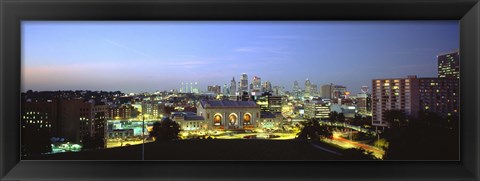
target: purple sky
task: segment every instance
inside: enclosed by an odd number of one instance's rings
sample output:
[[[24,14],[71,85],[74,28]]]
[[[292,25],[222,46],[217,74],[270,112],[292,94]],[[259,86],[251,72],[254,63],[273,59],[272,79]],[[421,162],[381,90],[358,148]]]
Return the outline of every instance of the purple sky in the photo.
[[[274,22],[262,21],[251,22],[167,21],[122,22],[84,21],[23,21],[22,26],[22,91],[30,90],[119,90],[125,92],[152,92],[158,90],[180,89],[181,82],[198,82],[200,90],[206,90],[207,85],[218,85],[229,84],[233,75],[238,82],[242,73],[248,73],[250,83],[254,75],[261,77],[262,81],[270,81],[273,86],[284,86],[286,90],[291,90],[296,79],[303,88],[306,77],[319,87],[323,84],[332,83],[346,86],[349,91],[357,93],[362,85],[371,86],[371,80],[377,78],[405,77],[409,75],[417,75],[421,77],[435,77],[437,73],[437,54],[453,51],[459,48],[459,21],[451,21],[295,21]]]

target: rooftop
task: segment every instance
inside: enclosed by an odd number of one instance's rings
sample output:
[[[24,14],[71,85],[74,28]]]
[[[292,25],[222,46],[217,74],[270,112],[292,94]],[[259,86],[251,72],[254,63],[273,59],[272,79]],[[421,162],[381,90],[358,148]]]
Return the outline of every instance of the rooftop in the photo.
[[[255,108],[259,106],[253,101],[239,101],[221,100],[203,100],[202,102],[201,100],[201,105],[203,108],[208,107],[250,107]]]

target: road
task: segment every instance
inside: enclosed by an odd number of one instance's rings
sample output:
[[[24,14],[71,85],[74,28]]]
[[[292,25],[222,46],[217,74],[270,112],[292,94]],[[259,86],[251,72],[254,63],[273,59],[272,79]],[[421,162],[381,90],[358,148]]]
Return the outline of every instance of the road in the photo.
[[[365,144],[364,144],[346,139],[341,137],[335,136],[331,139],[323,139],[322,141],[330,143],[335,144],[344,148],[361,148],[367,151],[371,151],[376,158],[382,159],[384,154],[385,154],[385,151],[381,149]]]

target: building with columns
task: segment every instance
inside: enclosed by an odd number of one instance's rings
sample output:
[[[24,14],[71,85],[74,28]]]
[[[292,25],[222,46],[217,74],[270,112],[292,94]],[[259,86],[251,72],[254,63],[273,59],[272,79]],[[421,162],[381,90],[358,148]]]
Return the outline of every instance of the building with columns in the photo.
[[[207,128],[213,130],[232,130],[247,129],[251,129],[255,128],[256,123],[260,118],[260,106],[252,101],[241,101],[219,100],[206,100],[198,102],[200,103],[197,106],[197,115],[202,116],[205,120],[207,124]]]

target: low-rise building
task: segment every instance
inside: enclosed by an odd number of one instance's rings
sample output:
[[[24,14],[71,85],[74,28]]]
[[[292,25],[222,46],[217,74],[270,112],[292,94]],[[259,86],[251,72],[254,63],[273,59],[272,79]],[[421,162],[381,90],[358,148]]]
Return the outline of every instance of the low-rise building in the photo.
[[[180,126],[181,130],[189,131],[194,130],[206,130],[208,127],[207,121],[203,118],[205,117],[200,116],[193,112],[172,112],[171,117],[173,121],[177,122]]]
[[[197,115],[203,117],[207,123],[207,129],[233,130],[238,129],[247,129],[254,128],[258,119],[260,119],[260,107],[255,102],[251,101],[241,101],[219,100],[205,100],[200,102],[197,106]]]

